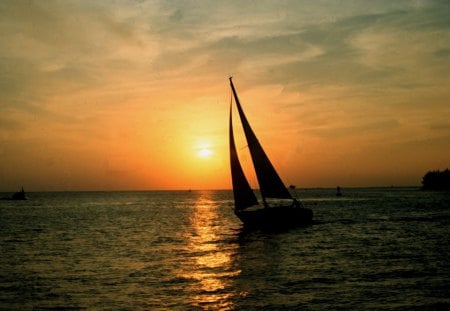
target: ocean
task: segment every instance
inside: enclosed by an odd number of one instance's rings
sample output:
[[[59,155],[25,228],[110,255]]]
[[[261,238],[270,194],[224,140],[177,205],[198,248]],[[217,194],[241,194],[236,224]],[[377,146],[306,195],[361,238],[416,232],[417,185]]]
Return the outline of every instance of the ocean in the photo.
[[[335,189],[297,189],[297,195],[305,205],[314,211],[313,225],[282,232],[245,231],[232,211],[233,201],[231,191],[66,192],[28,193],[28,201],[0,201],[0,310],[446,310],[450,309],[450,192],[425,192],[415,188],[344,188],[342,197],[335,197]]]

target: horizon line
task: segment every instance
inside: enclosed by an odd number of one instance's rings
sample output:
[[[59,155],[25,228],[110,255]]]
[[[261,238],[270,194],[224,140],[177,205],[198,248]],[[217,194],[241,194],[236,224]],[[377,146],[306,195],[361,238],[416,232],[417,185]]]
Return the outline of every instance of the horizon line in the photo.
[[[167,192],[188,192],[211,191],[232,191],[232,188],[203,189],[194,189],[187,188],[183,189],[138,189],[118,190],[120,189],[112,190],[102,189],[88,190],[71,190],[67,189],[63,190],[40,190],[24,191],[27,193],[32,193],[59,192]],[[394,185],[386,186],[388,185],[379,186],[340,186],[339,184],[340,189],[362,189],[397,188],[422,188],[422,185]],[[326,186],[314,186],[312,187],[297,187],[291,190],[303,190],[326,189],[336,189],[337,186],[330,187]],[[9,191],[1,190],[0,193],[13,193],[18,191]],[[253,191],[259,191],[259,188],[252,188]]]

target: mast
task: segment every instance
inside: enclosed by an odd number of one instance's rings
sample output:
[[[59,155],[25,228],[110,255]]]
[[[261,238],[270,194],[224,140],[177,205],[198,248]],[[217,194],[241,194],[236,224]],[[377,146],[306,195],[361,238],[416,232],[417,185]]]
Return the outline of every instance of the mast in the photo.
[[[252,129],[244,113],[231,78],[231,76],[229,79],[234,98],[236,103],[240,118],[251,155],[253,164],[259,184],[264,206],[267,207],[266,198],[292,199],[292,197],[279,176],[263,149]]]

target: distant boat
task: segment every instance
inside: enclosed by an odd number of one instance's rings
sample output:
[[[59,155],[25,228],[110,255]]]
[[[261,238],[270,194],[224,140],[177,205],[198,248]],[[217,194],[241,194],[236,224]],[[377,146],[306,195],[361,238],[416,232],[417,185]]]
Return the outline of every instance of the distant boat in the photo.
[[[25,200],[27,199],[25,193],[23,186],[22,186],[20,191],[16,192],[10,197],[4,197],[0,199],[7,200]]]
[[[262,199],[262,207],[259,203],[245,176],[237,154],[234,138],[232,118],[232,108],[233,100],[230,104],[229,127],[229,141],[231,172],[234,200],[234,211],[236,215],[243,223],[245,227],[267,229],[283,229],[308,224],[312,222],[313,214],[312,210],[303,207],[299,201],[291,196],[263,149],[255,135],[244,113],[239,100],[231,76],[230,78],[230,85],[249,149],[259,185]]]
[[[341,195],[342,197],[342,194],[340,186],[337,186],[336,191],[336,196],[340,197]]]

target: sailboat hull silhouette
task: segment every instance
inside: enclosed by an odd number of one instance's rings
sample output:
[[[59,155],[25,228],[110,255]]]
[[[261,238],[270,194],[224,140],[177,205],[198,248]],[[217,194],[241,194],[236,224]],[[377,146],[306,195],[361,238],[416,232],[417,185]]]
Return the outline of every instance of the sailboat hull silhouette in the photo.
[[[262,207],[259,203],[245,176],[238,157],[234,139],[232,115],[232,102],[230,103],[229,132],[230,161],[234,200],[235,206],[234,210],[236,215],[243,223],[245,227],[258,228],[271,228],[282,229],[312,223],[313,214],[312,210],[303,207],[301,203],[291,196],[263,149],[252,129],[244,113],[231,78],[229,78],[234,100],[237,108],[259,184],[262,200]],[[273,199],[285,202],[283,205],[272,206],[268,203],[268,199]]]
[[[246,228],[275,229],[285,229],[311,224],[313,216],[313,212],[309,209],[301,207],[285,206],[279,206],[277,207],[273,207],[263,208],[251,211],[243,211],[235,212],[236,216],[240,219]]]

